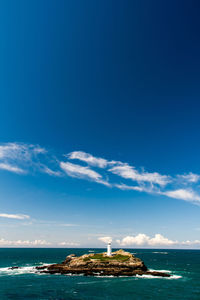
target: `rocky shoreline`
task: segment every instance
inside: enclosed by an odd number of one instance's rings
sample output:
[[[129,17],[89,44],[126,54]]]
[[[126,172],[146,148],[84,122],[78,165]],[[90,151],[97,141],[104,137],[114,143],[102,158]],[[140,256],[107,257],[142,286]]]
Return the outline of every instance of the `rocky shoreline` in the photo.
[[[72,254],[66,257],[65,261],[59,264],[45,265],[36,267],[37,271],[41,273],[56,274],[64,274],[79,275],[81,274],[87,276],[124,276],[149,275],[163,277],[170,277],[170,275],[166,273],[155,271],[150,271],[146,266],[142,260],[136,257],[132,254],[123,250],[119,250],[111,254],[113,255],[108,257],[106,253],[90,254],[85,254],[79,257],[74,254]]]

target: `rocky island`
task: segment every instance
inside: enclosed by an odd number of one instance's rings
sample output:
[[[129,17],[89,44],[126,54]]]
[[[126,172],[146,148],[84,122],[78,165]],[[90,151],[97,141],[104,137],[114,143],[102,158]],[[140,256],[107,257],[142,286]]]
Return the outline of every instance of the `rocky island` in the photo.
[[[166,277],[170,277],[170,275],[162,272],[148,270],[143,261],[132,254],[123,250],[119,250],[111,253],[113,254],[108,257],[107,253],[97,253],[85,254],[79,257],[74,254],[72,254],[66,257],[65,261],[59,264],[52,264],[52,265],[36,267],[37,271],[42,273],[57,274],[82,274],[86,276],[125,276],[148,275]]]

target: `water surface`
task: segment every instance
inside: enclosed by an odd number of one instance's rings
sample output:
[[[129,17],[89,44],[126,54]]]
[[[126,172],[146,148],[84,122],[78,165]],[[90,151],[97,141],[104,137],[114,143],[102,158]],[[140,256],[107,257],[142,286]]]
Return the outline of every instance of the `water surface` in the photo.
[[[172,275],[171,279],[165,278],[156,278],[151,276],[133,277],[93,277],[60,275],[38,274],[34,273],[34,266],[49,263],[55,263],[63,261],[67,255],[74,253],[78,255],[82,255],[90,250],[97,252],[105,251],[105,249],[4,249],[0,249],[0,299],[70,299],[90,300],[117,299],[115,300],[139,299],[200,299],[200,250],[177,250],[127,249],[132,253],[143,260],[150,269],[157,270],[164,270]],[[22,269],[8,270],[10,266],[20,266]]]

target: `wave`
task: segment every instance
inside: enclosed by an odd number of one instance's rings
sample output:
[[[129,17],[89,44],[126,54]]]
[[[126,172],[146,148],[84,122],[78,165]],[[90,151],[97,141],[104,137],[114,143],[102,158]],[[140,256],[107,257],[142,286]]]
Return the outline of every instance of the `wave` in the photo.
[[[161,270],[149,269],[149,271],[154,272],[154,271],[157,272],[170,273],[172,273],[172,271],[168,270]]]
[[[173,275],[167,279],[178,279],[182,278],[182,276],[178,275]]]
[[[0,268],[0,276],[9,275],[18,275],[25,274],[29,273],[29,274],[33,273],[37,273],[36,272],[35,266],[28,266],[24,267],[20,267],[15,269],[11,269],[11,267]]]
[[[86,285],[100,283],[104,282],[105,283],[109,282],[109,280],[105,280],[101,281],[97,280],[99,281],[94,281],[80,282],[76,283],[79,285]],[[106,277],[105,275],[104,279]]]
[[[43,274],[37,271],[36,266],[38,266],[38,264],[36,265],[29,265],[18,267],[15,268],[15,266],[7,267],[0,268],[0,276],[6,276],[10,275],[12,276],[16,275],[29,274],[36,274],[41,275]],[[52,264],[40,262],[39,264],[42,265],[44,265],[47,266]]]
[[[30,266],[20,267],[12,269],[12,267],[6,267],[0,268],[0,276],[10,276],[26,274],[31,274],[44,275],[46,275],[37,271],[36,266],[32,266],[28,265]],[[154,279],[158,278],[157,279],[163,278],[161,279],[178,279],[182,278],[182,276],[173,274],[169,277],[155,276],[151,275],[147,275],[143,274],[145,275],[128,276],[118,276],[121,277],[128,277],[135,278],[133,277],[139,278]],[[97,274],[93,277],[104,278],[113,278],[116,276],[111,275],[107,275],[101,276],[100,273],[95,273]],[[154,271],[166,273],[172,273],[172,271],[168,270],[158,270],[150,269],[150,271]],[[67,276],[82,276],[85,274],[74,274],[68,273],[70,274],[64,274]],[[49,264],[44,264],[47,265],[51,265]]]
[[[136,275],[137,278],[152,279],[168,279],[166,280],[179,279],[183,277],[179,275],[172,275],[169,277],[156,276],[150,275]]]
[[[168,252],[161,252],[155,251],[151,253],[158,254],[168,254]]]

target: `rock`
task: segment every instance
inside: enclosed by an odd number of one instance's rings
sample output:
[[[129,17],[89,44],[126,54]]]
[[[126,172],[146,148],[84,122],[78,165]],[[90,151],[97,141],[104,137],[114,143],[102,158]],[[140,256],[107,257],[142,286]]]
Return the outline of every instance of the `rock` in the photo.
[[[47,268],[49,266],[45,265],[43,266],[36,266],[35,269],[39,270],[43,270]]]
[[[57,274],[82,274],[86,276],[93,275],[104,276],[106,275],[111,276],[124,276],[147,275],[167,277],[170,277],[170,275],[165,273],[154,271],[149,271],[143,261],[132,254],[123,250],[119,250],[111,254],[113,255],[108,257],[106,253],[97,253],[85,254],[79,257],[72,255],[67,256],[64,262],[41,267],[35,268],[42,273]]]

